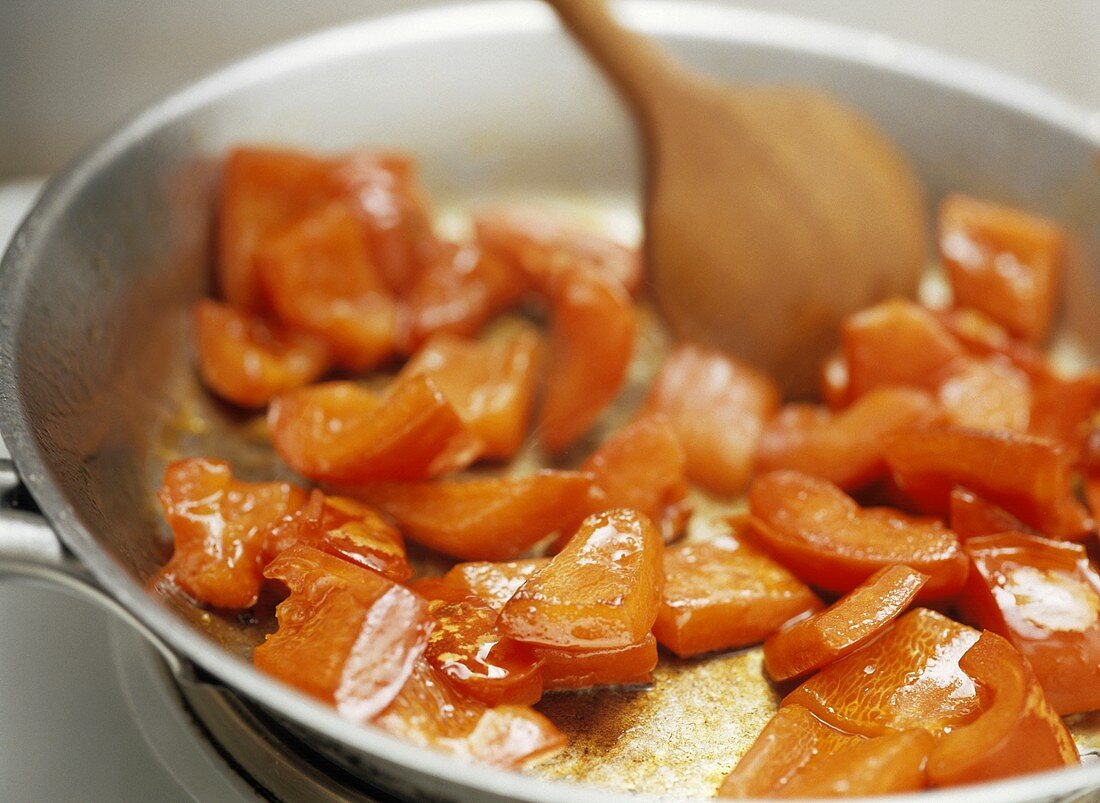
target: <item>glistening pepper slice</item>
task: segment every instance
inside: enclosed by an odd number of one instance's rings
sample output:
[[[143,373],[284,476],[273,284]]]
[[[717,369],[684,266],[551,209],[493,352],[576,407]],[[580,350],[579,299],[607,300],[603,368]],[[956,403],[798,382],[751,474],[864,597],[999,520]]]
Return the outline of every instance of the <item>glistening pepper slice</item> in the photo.
[[[585,433],[618,394],[625,380],[628,366],[633,355],[636,325],[633,305],[628,295],[617,282],[580,267],[553,274],[549,281],[547,292],[551,303],[550,348],[544,395],[538,417],[538,437],[544,448],[552,454],[560,453]]]
[[[925,786],[923,766],[935,739],[924,730],[910,730],[869,739],[838,730],[822,722],[802,706],[790,705],[779,710],[736,766],[724,780],[718,792],[719,797],[738,798],[785,797],[824,797],[883,794],[921,789]]]
[[[331,361],[329,349],[323,340],[307,333],[288,330],[263,318],[211,300],[202,300],[195,305],[194,312],[199,371],[205,386],[224,400],[243,407],[263,407],[276,395],[310,383],[328,370]]]
[[[255,604],[262,584],[264,530],[306,502],[306,491],[288,483],[246,483],[233,478],[229,465],[223,461],[204,458],[190,458],[171,462],[167,467],[158,496],[175,540],[173,556],[160,573],[197,601],[222,608],[247,608]]]
[[[264,564],[271,562],[282,552],[299,543],[311,545],[325,552],[374,570],[397,582],[405,582],[412,574],[400,533],[375,510],[352,499],[328,495],[314,488],[307,504],[282,518],[262,533]]]
[[[794,622],[768,638],[764,645],[764,666],[772,681],[781,682],[806,674],[853,652],[875,637],[907,608],[928,578],[905,566],[896,565],[882,569],[857,588],[825,610]]]
[[[507,339],[492,341],[470,341],[447,333],[431,337],[405,366],[401,376],[428,375],[452,404],[471,430],[484,444],[483,457],[510,458],[519,450],[526,436],[538,383],[538,373],[541,339],[534,330],[523,328]]]
[[[499,612],[505,604],[530,576],[541,569],[549,562],[549,558],[538,557],[506,562],[475,562],[461,563],[454,566],[444,575],[443,582],[464,595],[473,595],[482,600]]]
[[[691,344],[680,346],[669,356],[652,385],[644,405],[646,413],[664,413],[679,438],[686,454],[686,471],[689,479],[718,494],[733,495],[742,491],[750,476],[758,442],[765,422],[778,408],[779,393],[775,383],[763,373],[722,353]]]
[[[280,628],[254,650],[254,664],[261,670],[321,700],[333,704],[341,715],[358,722],[367,722],[388,706],[403,688],[425,648],[431,628],[427,603],[409,590],[368,569],[362,568],[306,545],[297,545],[283,552],[265,570],[266,577],[284,582],[291,594],[275,609]]]
[[[601,649],[625,647],[640,642],[653,626],[660,599],[662,579],[661,568],[663,545],[660,535],[647,517],[635,511],[620,509],[591,516],[585,520],[572,540],[541,570],[533,574],[505,605],[501,614],[501,629],[516,639],[540,645],[571,649]]]
[[[757,477],[750,490],[749,499],[757,541],[804,582],[841,594],[852,590],[884,567],[902,563],[930,577],[920,594],[920,599],[945,599],[960,591],[967,577],[968,563],[955,534],[938,522],[910,517],[888,508],[863,509],[833,484],[798,472],[780,471]]]
[[[581,472],[543,470],[527,476],[451,480],[417,483],[382,483],[349,489],[349,493],[378,508],[394,519],[407,538],[461,560],[506,560],[518,557],[544,538],[573,522],[584,512],[591,476]]]
[[[1071,491],[1071,465],[1066,448],[1054,442],[1017,433],[1001,432],[996,433],[961,428],[945,427],[893,433],[885,438],[885,456],[897,486],[923,510],[938,515],[947,514],[951,490],[960,484],[1004,509],[1028,525],[1052,537],[1076,539],[1091,530],[1091,520]]]
[[[964,541],[973,537],[1011,531],[1023,531],[1027,529],[1016,517],[966,488],[960,486],[951,490],[948,520],[952,530]]]
[[[547,718],[525,706],[505,705],[489,708],[477,701],[463,696],[454,690],[445,676],[425,659],[420,659],[407,682],[390,706],[373,721],[377,726],[411,744],[431,748],[468,760],[505,768],[516,768],[560,750],[567,743],[564,736]]]
[[[661,644],[682,657],[723,649],[731,649],[758,643],[791,619],[821,608],[821,602],[807,587],[784,568],[753,547],[729,536],[718,536],[707,542],[682,544],[666,549],[663,566],[664,582],[661,603],[653,631]]]
[[[1003,638],[988,631],[961,658],[960,665],[974,680],[983,698],[983,711],[976,719],[955,729],[941,738],[929,757],[927,772],[930,783],[936,787],[989,780],[1071,765],[1078,763],[1078,752],[1065,726],[1052,709],[1023,657]]]
[[[434,667],[446,675],[450,683],[461,692],[490,706],[502,704],[528,705],[537,702],[543,692],[538,662],[530,647],[501,634],[497,626],[498,612],[477,597],[468,597],[462,601],[450,603],[434,602],[429,608],[436,625],[429,638],[425,654]]]
[[[982,707],[973,682],[959,666],[959,658],[979,639],[978,631],[955,622],[940,614],[919,607],[895,621],[883,635],[863,648],[827,666],[788,695],[781,705],[801,705],[829,724],[851,733],[873,736],[920,727],[938,734],[972,720]]]
[[[658,661],[657,643],[652,635],[646,634],[639,642],[623,647],[592,649],[571,649],[538,645],[532,645],[532,649],[540,661],[540,669],[545,690],[571,690],[611,685],[638,685],[650,683],[651,673]]]
[[[972,574],[959,604],[970,621],[1009,639],[1027,659],[1053,708],[1061,715],[1100,709],[1100,578],[1082,546],[1019,533],[1004,533],[970,539],[964,547],[972,562]]]
[[[431,379],[420,375],[397,381],[381,397],[351,382],[323,383],[284,394],[272,401],[267,415],[274,445],[282,459],[299,473],[316,480],[345,483],[421,479],[435,476],[467,466],[481,451],[481,442],[473,435]]]
[[[849,490],[861,487],[885,475],[886,465],[883,459],[881,437],[890,432],[931,422],[938,413],[937,405],[929,394],[913,388],[885,387],[871,391],[840,412],[832,413],[827,408],[804,404],[787,405],[765,426],[756,454],[756,472],[764,472],[781,469],[795,470],[825,479]]]

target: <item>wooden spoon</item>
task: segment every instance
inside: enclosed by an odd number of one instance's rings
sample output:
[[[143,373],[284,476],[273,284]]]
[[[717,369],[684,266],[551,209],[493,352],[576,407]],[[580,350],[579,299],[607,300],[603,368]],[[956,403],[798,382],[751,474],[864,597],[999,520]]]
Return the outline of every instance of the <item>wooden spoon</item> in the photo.
[[[857,112],[824,93],[801,87],[751,87],[722,85],[686,70],[650,41],[617,25],[604,0],[548,0],[569,30],[603,68],[629,102],[642,133],[646,152],[646,256],[652,292],[676,335],[721,347],[771,372],[790,394],[805,395],[817,390],[820,361],[835,346],[838,323],[845,315],[887,296],[913,293],[925,263],[926,223],[923,191],[911,167],[885,135]]]

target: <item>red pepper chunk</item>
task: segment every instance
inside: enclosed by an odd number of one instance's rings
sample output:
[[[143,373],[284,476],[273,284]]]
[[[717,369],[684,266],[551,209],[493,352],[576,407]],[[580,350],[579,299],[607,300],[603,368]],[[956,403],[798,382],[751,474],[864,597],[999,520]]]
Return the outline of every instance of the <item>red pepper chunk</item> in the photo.
[[[264,533],[264,564],[271,562],[282,552],[299,543],[308,544],[328,553],[376,571],[396,582],[405,582],[412,574],[400,533],[376,511],[354,500],[325,494],[314,488],[307,504],[279,520]]]
[[[856,489],[882,477],[887,471],[882,452],[881,436],[899,429],[918,426],[933,421],[940,411],[930,394],[911,388],[887,387],[873,390],[854,402],[845,410],[834,413],[820,406],[801,404],[786,405],[765,427],[756,454],[756,471],[761,473],[781,469],[795,470],[825,479],[847,490]]]
[[[776,682],[783,682],[818,669],[853,652],[877,636],[907,608],[928,578],[905,566],[896,565],[882,569],[857,588],[825,610],[790,624],[768,638],[764,645],[764,664],[769,677]]]
[[[275,396],[314,381],[328,370],[330,363],[330,352],[325,342],[310,334],[285,329],[260,317],[211,300],[202,300],[195,305],[194,316],[199,369],[204,385],[222,399],[239,406],[251,408],[263,407]]]
[[[933,749],[928,761],[927,774],[931,785],[940,786],[973,783],[1077,764],[1079,759],[1077,749],[1065,726],[1050,706],[1026,661],[1006,640],[988,631],[961,657],[960,665],[974,680],[983,698],[983,709],[978,717],[944,735]]]
[[[792,619],[820,608],[822,603],[807,587],[784,568],[751,546],[729,536],[718,536],[707,542],[683,544],[666,549],[664,561],[664,585],[661,602],[653,632],[661,644],[679,656],[686,657],[717,650],[738,648],[758,643]]]
[[[967,577],[968,563],[955,534],[937,521],[921,520],[888,508],[862,508],[833,484],[797,472],[777,471],[756,478],[750,490],[749,501],[756,541],[804,582],[837,593],[848,593],[887,565],[904,564],[930,577],[918,599],[948,599],[960,591]]]
[[[886,386],[910,386],[934,392],[965,352],[961,345],[930,311],[910,301],[894,299],[860,311],[847,318],[841,328],[842,356],[848,372],[848,399],[856,399],[875,388]]]
[[[443,582],[462,594],[476,596],[497,611],[501,610],[506,603],[531,575],[543,568],[549,562],[549,558],[539,557],[507,562],[477,562],[461,563],[452,567],[443,578]]]
[[[1040,341],[1048,331],[1055,305],[1057,288],[1061,278],[1066,247],[1064,230],[1051,221],[1008,207],[957,194],[944,198],[939,215],[939,246],[957,304],[981,310],[1017,335],[1032,341]]]
[[[458,602],[430,604],[430,610],[436,626],[429,638],[425,655],[432,664],[447,677],[449,682],[461,692],[490,706],[503,704],[526,705],[534,704],[541,697],[542,685],[538,662],[530,647],[501,634],[497,626],[498,612],[474,596]]]
[[[230,152],[225,162],[219,207],[217,282],[224,300],[243,310],[258,311],[264,308],[264,298],[255,261],[256,251],[268,236],[334,197],[330,161],[294,151],[256,148],[237,148]]]
[[[442,553],[461,560],[506,560],[518,557],[543,539],[576,520],[584,512],[591,476],[581,472],[543,470],[528,476],[453,480],[417,483],[382,483],[358,487],[348,492],[387,513],[409,539]]]
[[[443,333],[465,337],[474,337],[483,326],[497,314],[517,304],[527,291],[527,282],[521,273],[500,258],[473,247],[442,243],[435,257],[429,261],[403,297],[407,310],[407,330],[404,334],[404,347],[410,352],[418,348],[432,336]]]
[[[646,413],[664,413],[678,436],[686,454],[686,472],[689,479],[718,494],[735,495],[743,490],[752,472],[754,458],[764,423],[778,408],[779,392],[774,382],[763,373],[720,352],[685,343],[669,356],[652,385],[643,407]]]
[[[679,535],[691,512],[685,475],[685,454],[677,436],[663,415],[650,415],[637,420],[616,433],[585,461],[581,469],[595,476],[590,495],[590,513],[596,513],[616,508],[631,508],[643,513],[658,525],[666,542]]]
[[[918,608],[896,620],[880,637],[861,649],[825,667],[784,698],[782,706],[801,705],[829,724],[850,733],[872,736],[923,728],[937,735],[972,720],[982,707],[971,677],[959,667],[959,659],[978,640],[979,632],[932,611]]]
[[[266,577],[284,582],[291,594],[275,609],[280,628],[254,650],[254,664],[261,670],[333,706],[344,718],[366,723],[391,704],[406,683],[425,648],[431,628],[427,603],[409,590],[368,569],[300,544],[281,553],[265,570]]]
[[[964,541],[979,536],[1011,531],[1019,532],[1027,531],[1027,527],[1014,516],[998,506],[991,503],[964,487],[957,487],[951,490],[948,522],[952,530]]]
[[[551,303],[550,324],[550,351],[543,398],[538,417],[538,439],[550,454],[559,454],[586,432],[618,394],[623,385],[634,349],[636,324],[634,308],[630,298],[618,283],[599,274],[577,268],[555,273],[549,280],[547,292]]]
[[[288,483],[246,483],[233,478],[229,465],[223,461],[204,458],[190,458],[171,462],[168,466],[158,496],[175,540],[173,556],[160,573],[197,601],[216,607],[234,609],[248,608],[256,603],[262,584],[262,555],[265,529],[306,502],[306,491]]]
[[[256,255],[262,282],[275,313],[285,324],[312,333],[326,341],[338,363],[349,371],[361,371],[378,366],[394,353],[397,328],[396,307],[383,280],[377,273],[370,259],[360,226],[348,204],[333,202],[304,217],[292,226],[267,240]]]
[[[601,649],[625,647],[639,642],[649,633],[656,617],[661,594],[663,541],[650,519],[634,511],[622,509],[591,516],[584,521],[574,538],[541,570],[533,574],[505,605],[501,614],[501,629],[515,639],[540,645],[570,649]]]
[[[328,382],[294,391],[274,399],[267,414],[275,449],[289,466],[310,479],[343,483],[424,479],[467,466],[481,451],[481,443],[468,429],[450,403],[428,377],[416,376],[395,382],[381,397],[351,382]]]
[[[1008,639],[1027,659],[1053,708],[1061,715],[1100,709],[1100,576],[1092,566],[1082,546],[1019,533],[1005,533],[970,539],[964,547],[972,562],[972,575],[960,602],[962,612],[971,621]]]
[[[1091,519],[1072,493],[1070,460],[1066,448],[1051,441],[1020,434],[945,427],[893,433],[885,438],[886,459],[898,487],[924,511],[938,515],[947,515],[952,488],[964,486],[1017,517],[1027,525],[1053,537],[1075,539],[1083,537],[1091,528]]]
[[[544,210],[511,208],[503,210],[490,210],[476,216],[475,223],[478,241],[485,248],[512,262],[535,282],[545,286],[556,273],[575,267],[590,270],[617,281],[633,296],[641,289],[643,278],[642,262],[637,250],[563,220]]]
[[[985,360],[967,359],[960,361],[957,368],[939,386],[937,397],[943,409],[947,422],[955,426],[994,431],[1004,430],[1022,432],[1028,431],[1032,405],[1032,387],[1028,375],[1004,358],[993,357]]]
[[[829,726],[800,705],[789,705],[780,709],[722,784],[718,792],[719,797],[742,799],[768,797],[827,797],[888,794],[925,788],[923,767],[935,738],[924,730],[911,730],[870,738],[849,734]]]
[[[411,744],[430,748],[467,760],[504,768],[517,769],[528,763],[556,752],[565,746],[566,738],[548,719],[526,706],[503,705],[490,709],[480,702],[461,695],[451,687],[446,677],[426,660],[420,659],[408,681],[387,709],[373,721],[377,726]]]
[[[470,341],[450,334],[440,334],[431,338],[405,366],[401,376],[428,375],[453,405],[460,416],[484,444],[483,457],[505,459],[513,457],[525,440],[538,384],[538,373],[541,340],[537,332],[524,328],[507,340],[482,342]]]
[[[651,674],[658,661],[657,642],[652,635],[646,634],[641,641],[627,646],[597,649],[571,649],[538,645],[531,646],[541,663],[540,670],[545,690],[573,690],[613,685],[618,686],[644,685],[651,681]]]

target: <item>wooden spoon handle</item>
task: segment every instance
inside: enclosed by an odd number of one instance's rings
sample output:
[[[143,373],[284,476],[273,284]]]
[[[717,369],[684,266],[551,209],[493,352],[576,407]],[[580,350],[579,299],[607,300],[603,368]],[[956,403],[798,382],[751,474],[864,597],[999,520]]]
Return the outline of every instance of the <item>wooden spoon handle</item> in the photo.
[[[600,65],[631,104],[640,110],[650,110],[663,96],[662,88],[666,85],[666,80],[680,74],[682,69],[658,46],[650,40],[625,28],[617,22],[605,0],[547,0],[571,34]]]

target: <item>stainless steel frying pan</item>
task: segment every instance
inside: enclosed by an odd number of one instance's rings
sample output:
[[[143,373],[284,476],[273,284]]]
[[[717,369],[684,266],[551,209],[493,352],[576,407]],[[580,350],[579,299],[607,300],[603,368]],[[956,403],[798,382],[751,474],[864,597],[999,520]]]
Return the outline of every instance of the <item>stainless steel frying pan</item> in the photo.
[[[267,141],[333,151],[371,143],[419,153],[428,185],[438,198],[465,199],[537,194],[633,201],[638,176],[632,131],[614,98],[558,29],[550,12],[534,1],[446,6],[352,25],[293,42],[226,69],[151,108],[79,159],[53,181],[21,227],[3,260],[0,278],[0,425],[15,461],[0,465],[0,575],[55,583],[109,607],[148,636],[184,683],[218,683],[276,715],[329,754],[394,790],[449,800],[612,801],[612,793],[459,763],[349,722],[252,669],[246,658],[256,630],[247,622],[229,622],[147,593],[143,585],[171,549],[150,492],[171,453],[200,452],[230,456],[246,474],[272,470],[264,450],[248,437],[248,428],[196,392],[189,362],[186,313],[208,284],[212,193],[222,152],[236,141]],[[912,157],[934,199],[950,188],[1011,200],[1065,221],[1078,238],[1083,257],[1070,278],[1064,319],[1088,348],[1096,348],[1100,241],[1100,121],[1041,91],[972,65],[875,36],[809,22],[688,1],[640,2],[623,3],[629,21],[702,69],[740,81],[807,83],[834,90],[880,121]],[[1038,800],[1100,785],[1100,765],[970,789],[922,795],[919,800]],[[724,732],[684,720],[667,730],[667,740],[712,741]],[[646,786],[667,745],[656,743],[635,787],[691,792],[693,785]],[[576,700],[594,716],[613,703]],[[727,763],[744,747],[733,740]],[[718,718],[735,722],[738,707]]]

